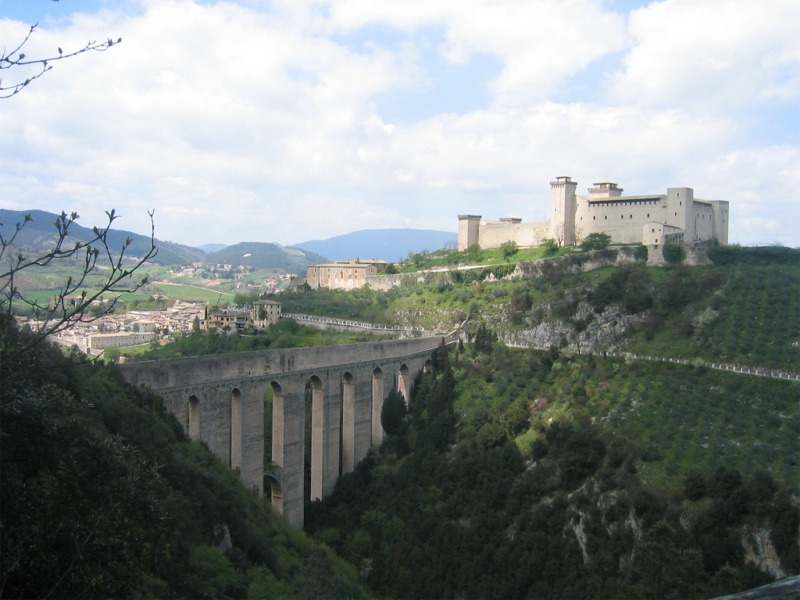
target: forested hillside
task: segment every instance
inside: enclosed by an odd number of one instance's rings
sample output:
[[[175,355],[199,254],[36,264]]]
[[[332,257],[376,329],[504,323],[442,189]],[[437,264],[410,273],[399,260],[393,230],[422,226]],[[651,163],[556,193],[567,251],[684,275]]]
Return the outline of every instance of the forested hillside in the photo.
[[[800,571],[798,548],[797,464],[800,421],[797,404],[797,384],[680,367],[510,349],[490,344],[439,351],[435,371],[418,380],[407,413],[397,396],[387,400],[383,421],[393,435],[352,474],[341,479],[333,496],[309,507],[306,528],[357,566],[372,590],[386,597],[549,598],[706,598],[739,591]]]
[[[503,598],[707,598],[747,589],[800,571],[800,383],[717,371],[709,363],[728,362],[797,371],[800,360],[800,252],[793,249],[713,249],[709,265],[650,267],[635,263],[612,266],[619,258],[616,250],[574,254],[535,263],[510,263],[442,273],[422,283],[388,291],[312,292],[279,295],[283,310],[445,330],[468,318],[462,343],[437,351],[432,371],[417,379],[408,405],[394,389],[383,405],[384,444],[338,483],[334,495],[306,507],[306,534],[291,530],[263,499],[249,495],[232,472],[198,443],[189,441],[155,395],[126,386],[113,367],[41,344],[26,348],[31,338],[7,320],[0,321],[0,435],[2,466],[0,486],[0,595],[11,597],[73,597],[278,598],[282,597]],[[150,354],[150,359],[355,340],[350,334],[319,332],[285,319],[264,335],[196,333]],[[688,359],[689,364],[640,360],[625,352]]]
[[[655,268],[636,263],[614,266],[619,259],[618,250],[609,249],[594,253],[579,253],[533,263],[510,263],[476,269],[438,273],[430,283],[398,287],[386,292],[364,289],[352,292],[324,290],[276,296],[287,312],[311,313],[448,332],[469,316],[468,330],[472,335],[483,321],[507,344],[547,349],[553,346],[579,352],[627,351],[658,356],[731,363],[796,371],[800,362],[800,250],[785,248],[721,248],[711,249],[712,263],[702,266],[671,265]]]
[[[250,495],[231,471],[197,442],[188,442],[176,420],[166,415],[159,397],[127,385],[111,366],[89,363],[78,353],[67,355],[45,343],[20,353],[28,337],[3,320],[0,401],[0,433],[2,464],[0,480],[0,596],[12,598],[125,598],[129,597],[196,598],[363,597],[355,572],[323,546],[291,528],[268,506],[268,500]]]

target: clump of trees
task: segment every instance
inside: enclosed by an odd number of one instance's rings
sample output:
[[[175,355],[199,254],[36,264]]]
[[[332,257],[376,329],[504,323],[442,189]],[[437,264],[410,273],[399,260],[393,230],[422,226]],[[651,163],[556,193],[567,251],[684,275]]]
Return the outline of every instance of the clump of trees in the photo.
[[[608,247],[611,241],[611,236],[603,232],[589,234],[581,243],[581,249],[585,251],[598,250],[602,250]]]
[[[678,244],[664,244],[662,250],[663,257],[667,262],[675,264],[681,263],[685,259],[686,253],[684,247]]]

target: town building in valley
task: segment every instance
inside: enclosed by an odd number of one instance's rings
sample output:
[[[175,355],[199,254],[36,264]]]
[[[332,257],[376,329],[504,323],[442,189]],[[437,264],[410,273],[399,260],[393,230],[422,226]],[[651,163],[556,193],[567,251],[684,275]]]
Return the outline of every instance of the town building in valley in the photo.
[[[362,288],[367,283],[367,278],[375,275],[385,270],[388,262],[380,260],[368,260],[354,259],[347,261],[339,261],[335,263],[308,265],[306,272],[306,284],[312,289],[331,289],[352,290]]]

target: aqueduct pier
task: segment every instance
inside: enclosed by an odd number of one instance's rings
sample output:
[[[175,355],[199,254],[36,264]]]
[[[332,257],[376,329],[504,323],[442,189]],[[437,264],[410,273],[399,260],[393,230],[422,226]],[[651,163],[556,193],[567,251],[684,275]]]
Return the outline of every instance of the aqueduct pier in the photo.
[[[203,442],[222,460],[238,471],[246,487],[260,494],[264,493],[265,463],[264,399],[269,388],[272,392],[272,462],[275,468],[270,470],[272,504],[293,526],[303,527],[306,494],[304,479],[307,392],[311,399],[311,433],[310,500],[320,499],[331,493],[338,477],[351,471],[366,455],[371,446],[380,444],[383,438],[380,416],[384,399],[394,384],[407,400],[414,377],[429,365],[432,353],[442,343],[456,338],[452,335],[333,346],[270,350],[121,364],[122,375],[132,384],[146,386],[160,394],[168,411],[176,417],[189,437]]]

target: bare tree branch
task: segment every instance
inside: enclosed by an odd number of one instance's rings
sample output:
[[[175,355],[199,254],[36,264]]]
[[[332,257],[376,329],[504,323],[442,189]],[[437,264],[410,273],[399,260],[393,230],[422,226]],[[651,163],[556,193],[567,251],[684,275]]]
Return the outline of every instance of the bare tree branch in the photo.
[[[109,246],[108,235],[111,226],[118,217],[113,209],[106,212],[108,221],[105,227],[92,229],[93,235],[88,241],[69,243],[70,227],[79,217],[76,212],[68,215],[64,212],[55,220],[56,239],[52,248],[29,255],[23,248],[13,248],[22,228],[33,219],[26,214],[22,223],[17,223],[9,236],[4,235],[0,224],[0,311],[7,322],[22,310],[31,313],[36,322],[34,336],[22,346],[10,347],[0,335],[0,360],[23,353],[46,337],[73,327],[78,321],[91,322],[112,312],[121,293],[134,292],[147,283],[147,278],[134,279],[135,272],[147,261],[156,256],[158,250],[155,245],[153,211],[148,212],[151,224],[150,245],[144,256],[128,258],[127,253],[132,241],[129,236],[118,251]],[[18,287],[19,277],[32,269],[46,266],[55,261],[73,259],[79,259],[79,265],[74,276],[68,276],[48,303],[24,294]],[[116,295],[95,314],[89,314],[88,310],[93,303],[109,293]],[[99,283],[93,283],[89,289],[87,277],[103,273]]]
[[[88,41],[84,47],[75,50],[64,52],[60,46],[52,56],[38,58],[30,58],[22,51],[37,28],[39,23],[32,25],[22,41],[16,47],[7,51],[4,47],[0,56],[0,72],[22,67],[33,67],[32,72],[20,81],[5,82],[2,76],[0,76],[0,99],[7,99],[19,93],[33,81],[39,78],[54,67],[52,63],[74,57],[89,51],[103,52],[122,42],[122,37],[115,40],[109,38],[102,42]]]

